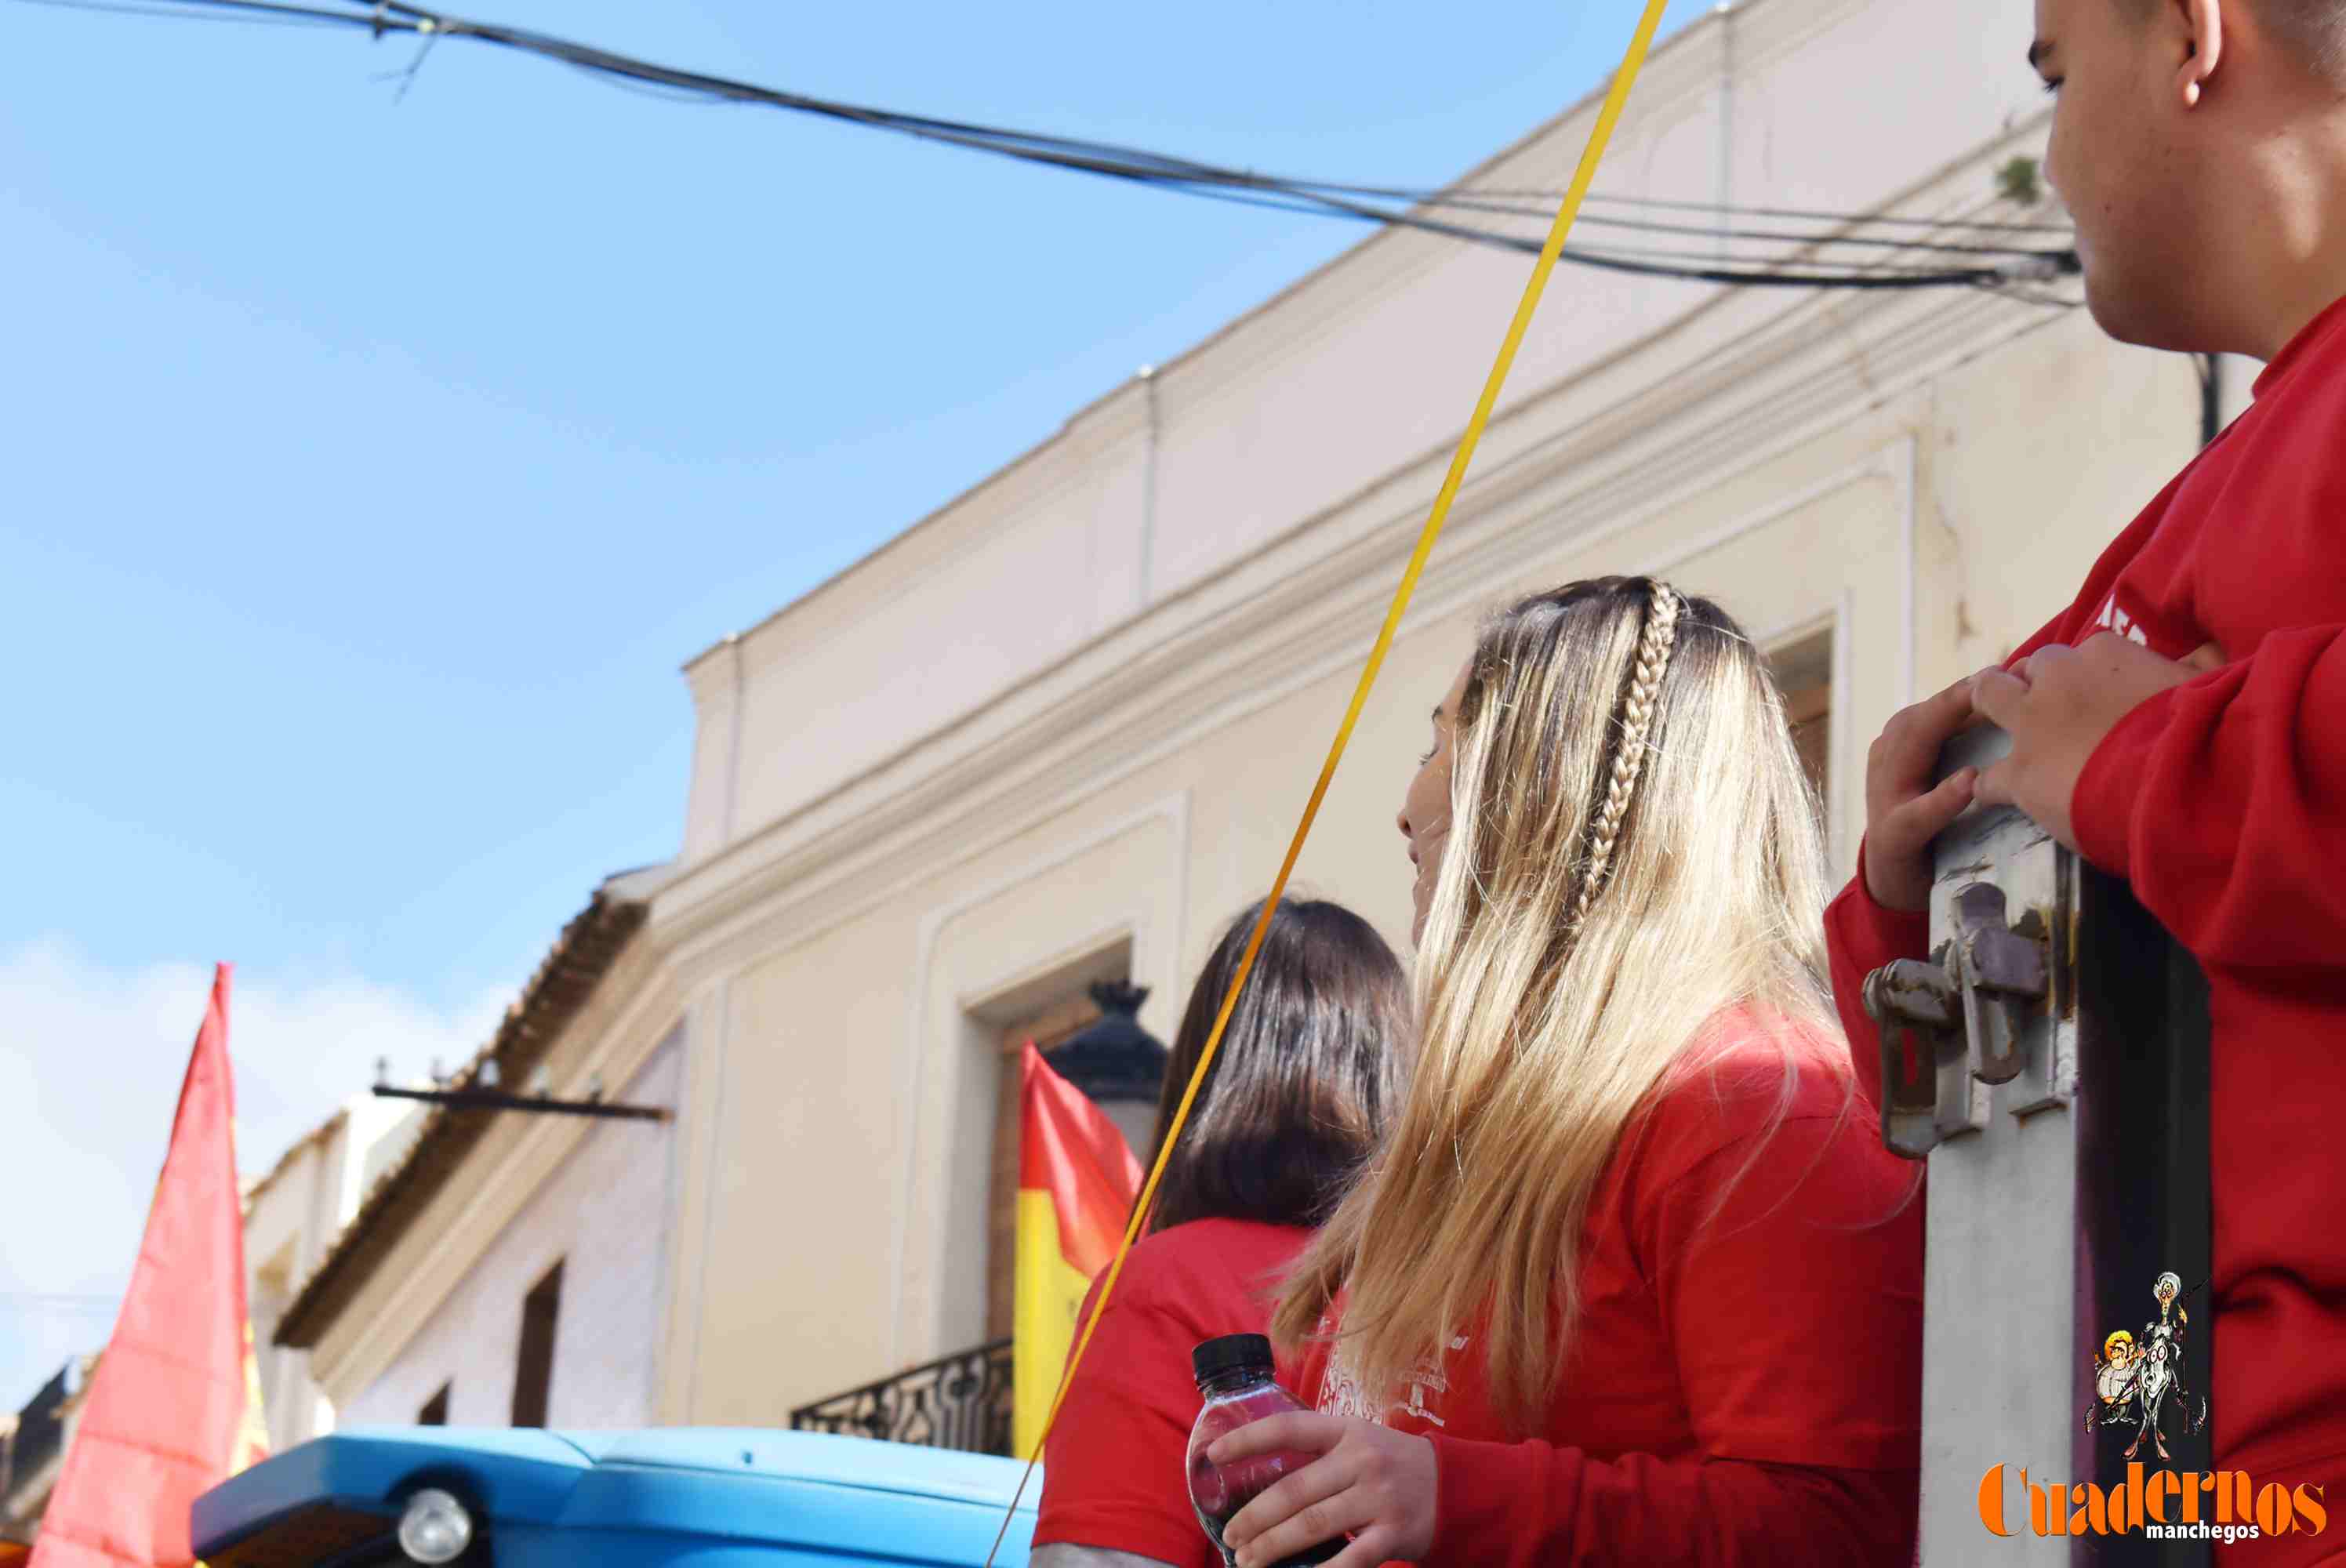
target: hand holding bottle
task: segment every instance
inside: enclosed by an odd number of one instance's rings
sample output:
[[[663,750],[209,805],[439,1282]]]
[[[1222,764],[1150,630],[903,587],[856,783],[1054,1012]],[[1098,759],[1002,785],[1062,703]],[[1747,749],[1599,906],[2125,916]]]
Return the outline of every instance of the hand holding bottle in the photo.
[[[1229,1518],[1221,1537],[1226,1554],[1237,1568],[1262,1568],[1296,1562],[1327,1562],[1334,1568],[1372,1568],[1382,1563],[1417,1560],[1432,1546],[1437,1499],[1437,1459],[1428,1440],[1355,1418],[1290,1411],[1251,1423],[1212,1443],[1209,1458],[1235,1469],[1269,1451],[1283,1457],[1287,1472]],[[1309,1547],[1314,1541],[1342,1547],[1348,1532],[1352,1541],[1340,1554],[1320,1556],[1328,1547]]]
[[[1228,1563],[1237,1564],[1236,1547],[1225,1540],[1224,1527],[1260,1495],[1310,1464],[1311,1455],[1259,1442],[1222,1461],[1209,1454],[1223,1439],[1274,1418],[1307,1417],[1311,1413],[1275,1380],[1270,1341],[1260,1334],[1239,1334],[1205,1341],[1193,1351],[1193,1369],[1204,1404],[1192,1430],[1187,1458],[1188,1492],[1202,1526]],[[1277,1559],[1276,1568],[1300,1568],[1331,1561],[1344,1549],[1341,1536]]]

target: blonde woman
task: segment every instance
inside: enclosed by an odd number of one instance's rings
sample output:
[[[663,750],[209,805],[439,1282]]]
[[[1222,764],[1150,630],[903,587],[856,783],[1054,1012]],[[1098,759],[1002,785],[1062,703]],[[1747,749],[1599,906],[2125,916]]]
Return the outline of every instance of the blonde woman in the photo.
[[[1909,1564],[1913,1551],[1918,1442],[1921,1247],[1913,1168],[1885,1153],[1851,1091],[1851,1064],[1819,982],[1824,881],[1812,802],[1762,657],[1717,606],[1642,577],[1577,583],[1517,604],[1491,621],[1433,717],[1433,746],[1408,788],[1399,822],[1414,863],[1420,1060],[1401,1116],[1292,1274],[1274,1331],[1305,1351],[1303,1396],[1322,1412],[1271,1418],[1223,1439],[1217,1461],[1283,1448],[1318,1456],[1241,1510],[1226,1531],[1240,1568],[1262,1568],[1349,1533],[1336,1564]]]

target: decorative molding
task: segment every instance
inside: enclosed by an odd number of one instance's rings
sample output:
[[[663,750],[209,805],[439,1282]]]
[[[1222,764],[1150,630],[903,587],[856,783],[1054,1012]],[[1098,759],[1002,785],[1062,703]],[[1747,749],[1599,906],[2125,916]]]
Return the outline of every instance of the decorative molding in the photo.
[[[1281,539],[1219,577],[1167,596],[1155,610],[807,808],[686,872],[655,901],[653,921],[677,952],[688,985],[771,942],[803,940],[933,872],[939,845],[969,843],[954,830],[970,820],[1008,824],[987,837],[998,842],[1072,808],[1209,727],[1234,720],[1358,657],[1358,634],[1413,539],[1418,501],[1397,482],[1382,486],[1379,513],[1332,520],[1328,534]],[[1714,366],[1704,391],[1672,421],[1658,409],[1636,406],[1547,433],[1499,455],[1463,494],[1449,549],[1430,572],[1412,619],[1421,625],[1443,605],[1489,596],[1531,558],[1599,543],[1876,412],[1940,372],[2048,324],[2043,313],[1981,294],[1917,311],[1909,300],[1881,305],[1843,327],[1875,325],[1864,373],[1806,321],[1740,361]],[[1641,403],[1670,401],[1668,388],[1649,388]]]
[[[705,1338],[707,1264],[715,1248],[715,1222],[722,1152],[726,1081],[732,1037],[732,985],[729,976],[718,982],[712,995],[697,1001],[692,1013],[707,1012],[714,1019],[706,1031],[711,1060],[707,1070],[713,1080],[707,1100],[709,1113],[699,1185],[701,1227],[699,1243],[688,1268],[680,1254],[675,1263],[678,1278],[669,1290],[671,1305],[663,1347],[673,1347],[673,1335],[681,1328],[689,1330],[689,1349],[683,1374],[684,1392],[681,1410],[667,1413],[667,1419],[686,1420],[698,1406],[701,1352]],[[678,1285],[690,1280],[689,1307],[678,1304]],[[678,1191],[678,1207],[671,1213],[671,1226],[681,1225],[683,1195]],[[674,1378],[661,1379],[663,1394]]]
[[[1252,376],[1275,380],[1281,367],[1315,351],[1331,333],[1464,255],[1506,260],[1495,252],[1462,251],[1456,241],[1412,229],[1383,228],[1368,236],[1156,369],[1167,429],[1175,428],[1186,410]],[[1139,435],[1147,419],[1137,381],[1125,381],[1072,413],[1056,433],[846,568],[739,634],[744,642],[764,644],[786,616],[820,620],[831,603],[852,601],[858,588],[882,593],[946,568],[1052,494],[1084,481],[1093,453]],[[1702,20],[1664,43],[1647,58],[1639,95],[1618,133],[1625,148],[1685,120],[1718,92],[1719,25]],[[1446,188],[1463,195],[1566,173],[1576,160],[1603,99],[1601,87],[1458,176]],[[1869,0],[1746,0],[1736,11],[1739,76],[1746,78],[1867,10]],[[1653,311],[1653,330],[1664,333],[1737,292],[1721,285],[1660,285],[1695,293],[1692,306]],[[1903,210],[1928,184],[1886,194],[1877,204],[1885,212]],[[885,561],[890,574],[884,585],[862,581]],[[1535,240],[1545,225],[1527,219],[1515,226]],[[1979,127],[1985,140],[2001,139],[1984,115]],[[718,651],[714,646],[686,663],[688,672]],[[1510,220],[1485,216],[1492,227],[1505,228]]]
[[[1453,527],[1453,547],[1511,493],[1555,484],[1565,473],[1611,473],[1617,502],[1591,489],[1562,502],[1576,513],[1636,503],[1653,491],[1739,469],[1782,431],[1816,428],[1877,406],[1923,377],[2048,323],[2041,311],[1983,294],[1772,304],[1746,299],[1696,311],[1729,333],[1729,343],[1648,341],[1507,407],[1486,442],[1485,460],[1463,494]],[[790,840],[819,840],[836,824],[867,836],[873,825],[874,794],[950,767],[953,753],[1041,712],[1066,718],[1076,699],[1119,672],[1162,679],[1155,656],[1228,639],[1227,616],[1250,614],[1259,627],[1290,628],[1324,608],[1327,568],[1363,535],[1386,535],[1385,555],[1397,565],[1407,541],[1395,531],[1416,522],[1449,451],[1446,443],[1232,564],[1218,575],[1169,593],[1150,613],[1110,630],[967,714],[689,870],[664,902],[662,919],[679,916],[715,883],[780,851]],[[1157,696],[1148,682],[1123,688],[1149,694],[1131,707],[1145,720]],[[1687,333],[1693,317],[1677,322],[1659,340]],[[967,797],[956,783],[938,791],[948,801]],[[930,808],[913,806],[908,818],[931,817]],[[1984,166],[1997,148],[1965,164]],[[1638,386],[1618,385],[1634,369]]]
[[[1122,929],[1110,928],[1109,939],[1129,932],[1132,973],[1159,987],[1169,985],[1178,963],[1178,927],[1187,911],[1190,815],[1188,791],[1180,790],[1032,857],[924,913],[919,922],[909,997],[907,1029],[897,1068],[900,1152],[892,1181],[888,1359],[892,1366],[902,1363],[904,1335],[904,1284],[912,1241],[913,1196],[917,1182],[925,1063],[935,1043],[928,1010],[939,940],[954,921],[1048,871],[1109,845],[1138,830],[1160,821],[1169,822],[1175,831],[1177,879],[1174,932],[1154,932],[1146,905],[1136,905]],[[981,846],[960,858],[962,862],[987,851]]]
[[[1910,706],[1916,700],[1918,648],[1917,611],[1919,590],[1919,505],[1917,489],[1918,445],[1910,433],[1891,467],[1897,491],[1901,523],[1899,568],[1901,618],[1898,649],[1899,666],[1898,690],[1902,705]]]
[[[1838,871],[1856,851],[1848,841],[1845,820],[1853,800],[1851,779],[1854,773],[1851,759],[1854,738],[1851,689],[1854,676],[1854,623],[1856,601],[1854,591],[1844,585],[1838,596],[1832,628],[1832,692],[1829,739],[1831,752],[1829,761],[1828,848],[1831,864]]]

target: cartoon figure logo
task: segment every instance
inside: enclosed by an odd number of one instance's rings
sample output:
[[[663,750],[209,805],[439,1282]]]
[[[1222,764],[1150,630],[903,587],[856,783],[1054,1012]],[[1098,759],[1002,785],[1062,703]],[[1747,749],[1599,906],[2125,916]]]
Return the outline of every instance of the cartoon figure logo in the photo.
[[[2168,1413],[2178,1415],[2184,1435],[2197,1434],[2206,1424],[2208,1410],[2203,1395],[2194,1411],[2185,1379],[2184,1344],[2188,1320],[2188,1311],[2176,1303],[2182,1288],[2179,1277],[2169,1271],[2159,1276],[2153,1292],[2160,1308],[2158,1320],[2147,1324],[2138,1337],[2123,1329],[2107,1335],[2096,1358],[2095,1385],[2098,1402],[2085,1414],[2086,1430],[2133,1425],[2136,1434],[2124,1457],[2135,1459],[2148,1438],[2161,1460],[2172,1458],[2166,1441]]]

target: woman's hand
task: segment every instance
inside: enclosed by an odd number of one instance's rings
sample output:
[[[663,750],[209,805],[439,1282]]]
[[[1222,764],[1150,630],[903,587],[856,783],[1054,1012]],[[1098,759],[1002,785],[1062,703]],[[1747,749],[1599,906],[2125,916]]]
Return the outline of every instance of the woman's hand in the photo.
[[[1254,1421],[1221,1438],[1208,1450],[1208,1458],[1220,1465],[1278,1450],[1321,1456],[1266,1490],[1236,1514],[1224,1529],[1224,1540],[1238,1554],[1239,1568],[1260,1568],[1349,1532],[1355,1539],[1327,1568],[1370,1568],[1392,1561],[1415,1561],[1432,1546],[1435,1521],[1437,1459],[1431,1441],[1359,1419],[1292,1411]]]

